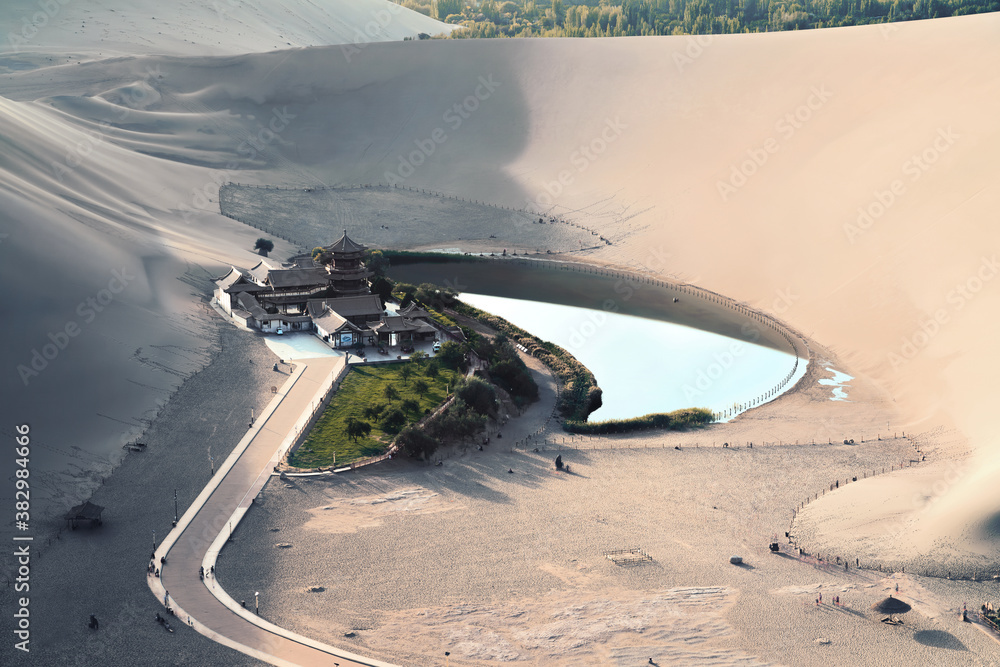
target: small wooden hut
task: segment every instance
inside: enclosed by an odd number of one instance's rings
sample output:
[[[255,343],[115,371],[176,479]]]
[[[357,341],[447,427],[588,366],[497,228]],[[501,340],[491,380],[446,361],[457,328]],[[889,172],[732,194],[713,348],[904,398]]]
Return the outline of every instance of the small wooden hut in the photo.
[[[71,529],[75,530],[79,522],[88,522],[92,526],[98,526],[102,525],[101,514],[105,508],[87,501],[70,509],[64,517],[70,523]]]

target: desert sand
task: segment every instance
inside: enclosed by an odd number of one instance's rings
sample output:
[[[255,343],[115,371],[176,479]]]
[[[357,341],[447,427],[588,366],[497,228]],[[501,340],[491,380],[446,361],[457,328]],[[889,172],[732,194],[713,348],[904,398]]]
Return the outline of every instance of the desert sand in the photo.
[[[826,389],[814,382],[729,424],[695,432],[581,440],[562,446],[565,434],[549,428],[514,453],[509,443],[545,424],[553,390],[543,381],[543,401],[502,427],[503,436],[481,452],[473,448],[445,453],[441,467],[399,459],[373,469],[329,478],[276,480],[262,493],[218,575],[220,584],[239,595],[261,589],[268,620],[321,640],[401,665],[434,664],[447,649],[453,664],[597,665],[684,664],[712,665],[887,664],[993,664],[998,646],[994,638],[959,619],[965,599],[1000,595],[1000,584],[920,577],[921,561],[903,572],[879,571],[866,554],[832,551],[799,554],[782,533],[789,528],[789,508],[834,480],[897,464],[913,455],[906,439],[827,444],[830,434],[782,417],[791,408],[857,433],[874,424],[856,416],[841,420],[852,408],[827,400]],[[885,627],[868,607],[891,593],[913,604],[903,627]],[[606,550],[640,547],[653,561],[630,567],[617,566],[605,557]],[[558,452],[571,467],[570,474],[556,471],[552,461]],[[780,555],[767,551],[772,538],[783,546]],[[734,553],[745,560],[741,567],[728,563]]]
[[[905,430],[929,456],[919,467],[843,487],[804,508],[794,529],[811,552],[866,554],[874,561],[973,574],[997,568],[1000,496],[990,406],[999,357],[993,353],[997,231],[989,226],[999,201],[990,165],[997,148],[997,14],[859,28],[723,37],[578,40],[398,41],[436,26],[404,13],[390,32],[346,50],[338,43],[387,3],[280,3],[271,15],[253,12],[220,20],[190,3],[154,6],[109,2],[66,5],[23,44],[6,45],[0,61],[0,267],[14,324],[3,329],[4,409],[10,423],[32,423],[39,512],[46,517],[81,499],[116,465],[126,444],[166,417],[169,397],[215,355],[205,317],[206,279],[233,265],[252,266],[259,231],[219,215],[218,185],[229,181],[311,187],[393,182],[498,205],[559,214],[614,241],[587,258],[703,285],[777,316],[818,344],[863,389],[831,414],[797,392],[724,428],[765,440],[794,440],[812,433]],[[714,582],[666,574],[654,583],[664,604],[680,604],[677,589],[704,584],[717,605],[734,605],[725,618],[739,638],[729,647],[763,661],[798,663],[811,657],[777,653],[769,637],[741,627],[741,584],[728,570]],[[822,489],[847,463],[820,470],[805,454],[784,466]],[[10,30],[38,10],[34,2],[5,3],[1,24]],[[653,485],[643,470],[672,464],[663,457],[622,468],[623,482]],[[579,469],[597,480],[606,454],[587,454]],[[934,580],[920,585],[948,587],[942,609],[954,611],[955,585]],[[787,516],[805,487],[772,505]],[[796,583],[790,571],[764,584],[769,591]],[[878,648],[883,657],[924,650],[909,645]],[[390,489],[437,488],[402,476]],[[946,628],[976,655],[974,635]],[[720,532],[705,562],[728,552]],[[285,258],[301,248],[278,241],[273,256]],[[672,519],[676,513],[659,505],[644,510]],[[388,611],[409,609],[413,599],[396,601]],[[420,517],[444,522],[457,511]],[[333,11],[349,25],[320,19]],[[816,638],[790,631],[799,643]],[[185,15],[201,27],[187,32]]]

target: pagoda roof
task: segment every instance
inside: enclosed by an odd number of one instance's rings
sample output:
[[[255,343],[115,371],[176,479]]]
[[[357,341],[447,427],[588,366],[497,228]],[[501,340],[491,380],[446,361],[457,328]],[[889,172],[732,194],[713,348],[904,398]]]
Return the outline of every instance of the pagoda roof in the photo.
[[[325,249],[333,253],[361,253],[368,249],[366,246],[357,243],[350,239],[347,234],[347,230],[344,230],[343,236]]]

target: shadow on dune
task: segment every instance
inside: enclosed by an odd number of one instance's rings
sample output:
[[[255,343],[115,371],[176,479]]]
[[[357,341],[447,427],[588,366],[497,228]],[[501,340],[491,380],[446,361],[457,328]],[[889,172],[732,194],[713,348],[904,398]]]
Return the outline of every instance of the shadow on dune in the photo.
[[[915,641],[926,646],[961,651],[968,651],[968,649],[960,640],[950,633],[942,630],[923,630],[915,633],[913,637]]]
[[[982,537],[995,540],[1000,536],[1000,512],[996,512],[984,520],[979,531]]]
[[[438,483],[458,495],[473,497],[491,502],[511,503],[510,495],[495,488],[502,483],[512,483],[528,489],[537,489],[553,477],[572,483],[573,478],[588,479],[577,472],[567,473],[555,470],[553,463],[546,457],[523,454],[475,457],[478,452],[470,452],[466,458],[447,460],[441,468],[433,466],[428,470],[443,472],[435,476]],[[574,452],[569,464],[576,465],[587,463],[590,459],[584,452]]]
[[[865,613],[844,604],[836,605],[825,603],[817,606],[817,608],[820,612],[831,614],[835,613],[840,614],[848,614],[862,618],[867,618]]]

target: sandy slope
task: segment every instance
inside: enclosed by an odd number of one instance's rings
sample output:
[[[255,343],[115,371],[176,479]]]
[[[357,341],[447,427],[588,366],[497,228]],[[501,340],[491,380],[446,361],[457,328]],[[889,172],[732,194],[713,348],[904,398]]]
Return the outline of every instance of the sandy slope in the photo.
[[[958,430],[938,448],[942,458],[974,452],[966,474],[909,514],[911,549],[997,550],[1000,497],[991,415],[991,379],[1000,369],[992,344],[999,295],[995,289],[998,191],[992,162],[1000,141],[996,123],[999,14],[891,26],[706,39],[518,40],[372,43],[347,58],[339,46],[220,57],[145,56],[97,60],[100,49],[87,40],[87,62],[9,72],[0,78],[0,195],[3,225],[1,277],[15,289],[7,304],[24,324],[5,331],[1,362],[15,420],[67,413],[74,421],[46,425],[38,441],[64,447],[74,434],[85,449],[139,428],[136,418],[166,396],[201,350],[197,319],[184,315],[192,288],[176,280],[191,261],[202,276],[232,261],[246,265],[256,233],[213,213],[218,180],[324,184],[395,181],[508,205],[556,206],[616,241],[593,257],[682,277],[772,311],[830,348],[852,373],[866,375],[894,404],[897,424],[914,433],[942,426]],[[105,288],[120,263],[138,276],[26,392],[16,369],[53,333],[79,317],[77,305]],[[133,372],[153,344],[181,349],[185,358],[158,364],[152,377]],[[844,508],[879,503],[888,490],[860,484],[840,490]],[[863,530],[851,523],[825,539],[887,535],[887,518],[875,514]],[[133,52],[189,52],[182,41],[165,42],[162,48],[127,47]],[[209,30],[239,31],[236,25],[193,14]],[[127,409],[120,397],[139,384]],[[256,36],[254,50],[274,47]],[[236,39],[229,54],[248,48]]]
[[[332,44],[363,44],[413,37],[420,33],[439,34],[455,28],[385,0],[217,0],[212,2],[181,0],[166,3],[155,0],[90,0],[84,3],[55,0],[49,4],[31,0],[9,0],[0,6],[0,25],[4,26],[4,42],[0,53],[41,54],[75,54],[86,58],[147,53],[197,55],[223,55]]]

